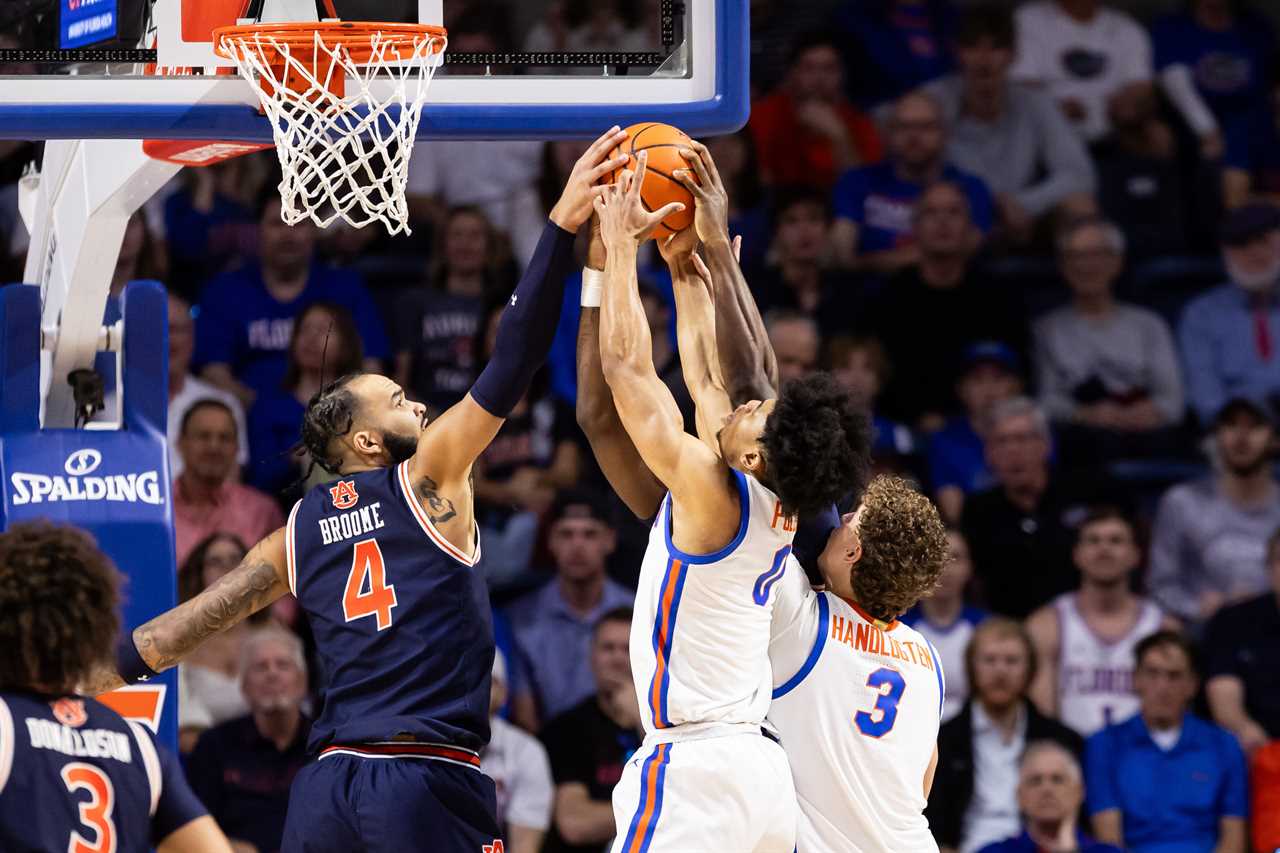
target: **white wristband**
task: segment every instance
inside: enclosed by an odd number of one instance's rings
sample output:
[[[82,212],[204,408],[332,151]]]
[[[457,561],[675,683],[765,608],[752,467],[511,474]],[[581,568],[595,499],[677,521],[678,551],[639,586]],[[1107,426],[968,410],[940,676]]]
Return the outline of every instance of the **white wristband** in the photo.
[[[585,266],[582,271],[582,281],[580,305],[586,308],[599,308],[602,300],[602,294],[605,276],[603,271],[593,269]]]

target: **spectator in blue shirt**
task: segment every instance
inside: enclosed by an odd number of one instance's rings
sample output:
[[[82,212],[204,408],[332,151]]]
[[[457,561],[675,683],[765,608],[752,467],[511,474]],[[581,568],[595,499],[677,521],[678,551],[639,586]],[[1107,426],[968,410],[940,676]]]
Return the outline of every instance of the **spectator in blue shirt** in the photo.
[[[547,540],[555,565],[555,576],[540,588],[513,603],[507,610],[520,655],[544,721],[574,707],[597,689],[589,665],[591,634],[598,619],[612,609],[632,606],[634,593],[606,576],[606,560],[616,546],[615,531],[604,514],[605,501],[591,492],[574,490],[560,495],[551,511]]]
[[[1088,808],[1097,837],[1134,853],[1246,853],[1247,763],[1235,738],[1227,731],[1188,712],[1198,687],[1193,648],[1184,634],[1163,630],[1142,640],[1135,649],[1134,687],[1140,700],[1140,712],[1126,721],[1109,726],[1088,739],[1086,753]]]
[[[914,240],[914,208],[925,187],[939,180],[951,181],[964,192],[976,232],[972,236],[976,242],[992,228],[994,202],[984,181],[945,161],[946,129],[941,107],[932,96],[920,90],[903,96],[894,104],[886,126],[887,158],[882,162],[849,170],[840,177],[833,191],[834,224],[831,238],[840,264],[883,273],[894,272],[919,260]]]
[[[1084,800],[1083,776],[1079,762],[1069,749],[1052,740],[1040,740],[1028,745],[1020,760],[1017,797],[1025,828],[1021,835],[985,846],[979,853],[1040,853],[1045,850],[1078,853],[1121,853],[1120,848],[1093,840],[1077,828],[1078,812]]]
[[[1265,97],[1269,70],[1277,52],[1274,32],[1266,17],[1233,0],[1189,0],[1186,9],[1157,21],[1152,28],[1155,65],[1163,88],[1201,144],[1201,155],[1211,161],[1222,156],[1224,144],[1228,151],[1242,143],[1247,144],[1250,118]]]
[[[970,345],[963,353],[960,378],[956,381],[956,394],[964,408],[964,413],[948,419],[943,427],[930,438],[928,455],[929,471],[939,509],[944,519],[953,524],[959,521],[966,496],[994,486],[995,481],[987,462],[984,438],[992,408],[1002,402],[1020,396],[1023,392],[1020,362],[1012,349],[999,341],[982,341]]]
[[[1239,395],[1264,400],[1280,394],[1280,254],[1280,209],[1266,204],[1249,204],[1228,214],[1219,237],[1230,281],[1212,290],[1187,305],[1178,332],[1190,403],[1202,424],[1208,424],[1228,400]]]
[[[301,426],[306,405],[326,382],[360,369],[363,361],[362,343],[350,313],[340,305],[330,302],[317,302],[304,309],[294,324],[288,351],[288,363],[282,384],[258,395],[248,414],[251,460],[247,473],[252,485],[276,497],[297,480],[307,467],[303,454],[294,452],[300,443]]]
[[[287,368],[289,346],[295,320],[304,309],[315,302],[326,301],[341,305],[351,313],[363,342],[366,370],[380,370],[380,362],[390,355],[386,333],[376,307],[356,273],[323,265],[313,257],[317,229],[309,221],[290,227],[281,220],[280,198],[273,187],[264,194],[259,216],[260,258],[236,271],[217,276],[206,285],[199,305],[195,362],[200,368],[202,377],[239,397],[247,409],[259,394],[279,387]]]
[[[873,107],[950,72],[954,66],[950,40],[954,30],[956,14],[951,0],[846,0],[834,17],[834,25],[846,35],[844,57],[847,68],[846,79],[850,98],[864,107]]]

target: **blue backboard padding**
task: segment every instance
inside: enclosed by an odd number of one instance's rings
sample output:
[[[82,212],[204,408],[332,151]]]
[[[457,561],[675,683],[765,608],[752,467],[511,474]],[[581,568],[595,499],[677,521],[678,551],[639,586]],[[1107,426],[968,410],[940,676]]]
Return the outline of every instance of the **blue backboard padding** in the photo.
[[[747,0],[715,0],[718,52],[715,73],[715,95],[702,101],[678,103],[658,102],[643,104],[438,104],[427,102],[418,136],[469,139],[524,138],[574,138],[595,136],[610,125],[659,120],[679,126],[693,137],[734,132],[745,124],[749,114],[749,52]],[[25,139],[124,138],[161,138],[272,142],[270,123],[255,108],[243,105],[199,104],[63,103],[48,104],[0,104],[0,138]]]
[[[13,284],[0,290],[0,448],[0,529],[19,521],[40,520],[74,524],[90,532],[128,580],[123,590],[122,630],[129,630],[173,606],[177,597],[169,468],[165,432],[167,405],[167,298],[157,282],[135,282],[127,286],[123,299],[126,324],[124,429],[109,431],[38,428],[39,287]],[[167,686],[159,727],[159,738],[170,747],[177,748],[177,670],[170,670],[151,682]],[[28,414],[20,419],[16,412],[24,407]]]
[[[0,433],[34,430],[38,428],[39,418],[40,321],[41,312],[40,291],[37,286],[13,284],[0,288]]]

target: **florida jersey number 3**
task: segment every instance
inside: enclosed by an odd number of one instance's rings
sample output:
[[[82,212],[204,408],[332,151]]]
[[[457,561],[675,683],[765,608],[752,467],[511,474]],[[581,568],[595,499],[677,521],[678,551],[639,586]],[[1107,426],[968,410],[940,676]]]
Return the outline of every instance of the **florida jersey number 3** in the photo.
[[[377,631],[381,631],[392,626],[392,609],[398,604],[394,586],[387,582],[386,569],[382,553],[375,538],[354,543],[353,549],[353,561],[343,596],[343,611],[347,622],[375,615]]]
[[[904,677],[897,670],[885,667],[875,670],[868,677],[866,685],[878,693],[874,705],[869,711],[865,710],[858,711],[854,716],[854,722],[862,735],[879,739],[892,730],[896,721],[899,702],[904,693],[906,685]]]

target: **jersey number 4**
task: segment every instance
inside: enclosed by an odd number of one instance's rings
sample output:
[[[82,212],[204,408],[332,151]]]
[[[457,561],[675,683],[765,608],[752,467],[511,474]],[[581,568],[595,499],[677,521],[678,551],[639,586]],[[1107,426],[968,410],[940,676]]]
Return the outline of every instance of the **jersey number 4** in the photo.
[[[72,831],[68,846],[68,853],[113,853],[116,849],[116,829],[112,819],[114,804],[114,790],[110,779],[97,767],[79,762],[71,762],[62,767],[61,776],[69,792],[74,793],[78,790],[88,790],[89,800],[78,803],[80,820],[84,826],[92,831],[94,838],[92,842],[87,840],[77,831]]]
[[[866,685],[876,690],[879,694],[871,711],[858,711],[854,716],[854,723],[863,735],[875,738],[879,738],[891,731],[895,724],[898,711],[898,704],[905,690],[906,684],[901,672],[890,668],[881,668],[870,673]]]
[[[368,539],[353,544],[353,561],[343,597],[343,611],[347,623],[371,615],[376,615],[377,630],[381,632],[392,625],[392,609],[398,604],[394,586],[387,583],[384,559],[376,540]]]

